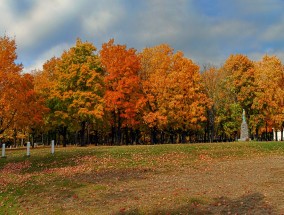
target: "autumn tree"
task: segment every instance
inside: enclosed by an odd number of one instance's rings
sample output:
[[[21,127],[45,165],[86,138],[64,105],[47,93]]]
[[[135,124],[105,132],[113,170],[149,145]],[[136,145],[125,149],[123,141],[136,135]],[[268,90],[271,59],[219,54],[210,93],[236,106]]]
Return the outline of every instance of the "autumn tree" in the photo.
[[[189,131],[195,132],[201,128],[200,124],[206,120],[206,110],[210,105],[210,101],[204,91],[204,87],[201,81],[201,76],[199,70],[199,66],[195,65],[192,60],[185,58],[181,52],[176,52],[172,57],[172,62],[168,76],[167,87],[167,94],[166,98],[168,106],[168,122],[169,126],[178,131],[181,132],[181,142],[186,142],[186,136]]]
[[[0,38],[0,108],[0,133],[2,137],[10,133],[13,133],[14,140],[14,144],[16,144],[17,131],[19,130],[28,129],[38,124],[42,123],[43,114],[47,109],[45,108],[41,99],[34,90],[34,84],[33,79],[31,75],[27,74],[22,75],[22,64],[16,64],[15,62],[17,58],[16,49],[16,45],[15,40],[5,36]]]
[[[189,59],[185,58],[181,52],[174,53],[172,48],[165,44],[163,44],[158,46],[144,49],[140,56],[141,57],[142,67],[140,74],[142,81],[143,91],[147,100],[143,115],[144,120],[151,130],[152,143],[157,143],[156,133],[158,129],[162,131],[169,130],[171,142],[174,142],[172,135],[174,133],[182,133],[180,141],[185,143],[185,137],[189,130],[196,130],[200,122],[206,120],[205,116],[206,106],[210,104],[208,98],[204,92],[199,71],[199,67]],[[162,143],[164,138],[160,138]]]
[[[16,64],[15,62],[17,58],[16,49],[16,45],[15,40],[5,36],[0,38],[0,134],[2,135],[15,121],[15,117],[18,111],[19,106],[18,101],[18,91],[17,87],[20,81],[20,73],[22,70],[22,64]]]
[[[173,49],[166,44],[162,44],[157,46],[146,48],[139,55],[141,63],[141,69],[139,73],[141,81],[142,89],[146,99],[145,106],[143,112],[143,120],[145,125],[150,129],[151,141],[152,144],[158,143],[157,134],[159,130],[165,130],[168,122],[167,103],[165,99],[165,95],[168,85],[167,81],[168,71],[170,67],[171,61],[171,57],[173,54]]]
[[[242,109],[245,109],[247,119],[250,124],[250,117],[252,113],[251,107],[255,96],[254,93],[255,86],[254,81],[254,64],[248,57],[241,54],[231,55],[220,69],[221,77],[222,77],[220,94],[219,95],[220,100],[218,102],[220,106],[218,107],[217,111],[217,115],[218,115],[216,119],[218,123],[220,131],[223,131],[227,138],[234,139],[238,138],[241,123],[242,119],[241,117],[242,113]]]
[[[35,88],[36,92],[40,94],[45,100],[45,104],[50,110],[48,114],[44,117],[45,124],[44,129],[47,134],[47,140],[52,139],[56,140],[57,134],[62,135],[63,139],[63,146],[66,146],[67,142],[67,130],[68,126],[72,124],[70,116],[65,118],[57,116],[57,111],[63,111],[67,112],[67,108],[63,104],[63,102],[58,99],[54,97],[53,93],[52,93],[57,83],[57,79],[56,72],[60,58],[53,57],[45,62],[43,65],[43,69],[39,70],[33,71],[33,75],[35,79]]]
[[[17,88],[18,95],[17,96],[17,103],[18,108],[15,117],[15,122],[13,123],[14,133],[14,144],[16,143],[15,141],[16,135],[16,131],[20,129],[26,131],[32,135],[32,146],[34,146],[34,137],[35,131],[40,129],[40,128],[44,123],[44,117],[49,110],[45,105],[45,100],[40,94],[35,91],[34,82],[34,77],[30,74],[23,74],[20,78]]]
[[[47,70],[48,69],[54,70],[54,74],[48,73],[56,78],[52,82],[52,86],[48,103],[53,115],[52,118],[57,120],[57,124],[63,126],[65,132],[67,130],[67,126],[80,129],[80,143],[83,147],[87,142],[85,132],[90,123],[98,123],[98,121],[102,119],[104,105],[103,98],[104,92],[103,73],[98,56],[95,54],[96,48],[94,45],[88,42],[83,42],[77,38],[76,45],[63,53],[57,62],[50,61],[45,65]]]
[[[206,95],[210,98],[212,104],[207,110],[207,123],[205,128],[208,138],[209,141],[212,142],[216,139],[216,135],[218,130],[217,115],[217,111],[220,107],[221,109],[221,104],[222,98],[221,98],[223,75],[219,69],[213,66],[210,66],[205,69],[201,75],[202,76],[202,80]]]
[[[139,122],[138,118],[143,102],[143,97],[140,86],[140,80],[138,76],[138,73],[140,69],[140,62],[135,49],[131,48],[128,49],[125,45],[114,44],[114,40],[112,39],[108,42],[103,44],[100,53],[100,57],[102,65],[106,73],[105,80],[106,90],[104,98],[106,106],[106,110],[110,116],[112,129],[112,143],[120,144],[124,139],[124,143],[128,144],[130,142],[128,133],[130,132],[133,140],[133,130]],[[125,138],[121,138],[124,133]],[[122,133],[122,128],[125,131]]]
[[[51,102],[53,98],[52,94],[51,93],[51,89],[53,89],[55,82],[56,84],[56,79],[55,72],[58,61],[59,63],[59,58],[54,57],[49,60],[46,61],[43,65],[43,69],[41,70],[34,70],[30,73],[33,75],[34,79],[34,88],[37,94],[38,94],[44,99],[45,105],[45,106],[49,108],[49,112],[44,117],[44,125],[42,131],[47,134],[46,135],[47,142],[49,142],[50,137],[50,135],[52,139],[57,139],[51,134],[55,134],[55,131],[58,129],[60,134],[61,129],[57,128],[65,128],[64,124],[65,122],[54,116],[54,106]],[[66,143],[67,139],[65,134],[63,131],[63,142]]]
[[[59,58],[54,57],[49,60],[46,61],[43,65],[43,69],[41,70],[36,70],[32,71],[32,75],[34,76],[34,80],[35,90],[41,94],[44,98],[48,99],[48,98],[50,95],[50,91],[53,87],[53,86],[56,82],[56,77],[55,72],[57,67],[58,61],[59,63]]]
[[[266,134],[268,127],[273,128],[277,130],[282,128],[284,120],[284,101],[283,103],[284,91],[283,66],[279,58],[275,56],[269,56],[265,55],[260,62],[256,62],[256,96],[253,102],[253,109],[257,111],[258,114],[254,116],[254,119],[257,123],[256,129],[258,130],[261,127],[266,127]],[[267,134],[266,135],[266,139],[268,139]]]
[[[227,73],[226,87],[235,95],[236,99],[240,104],[242,108],[246,110],[247,118],[249,119],[251,112],[251,108],[255,94],[254,95],[255,87],[255,77],[254,72],[255,74],[254,62],[250,60],[247,56],[241,54],[231,55],[226,61],[222,69]]]

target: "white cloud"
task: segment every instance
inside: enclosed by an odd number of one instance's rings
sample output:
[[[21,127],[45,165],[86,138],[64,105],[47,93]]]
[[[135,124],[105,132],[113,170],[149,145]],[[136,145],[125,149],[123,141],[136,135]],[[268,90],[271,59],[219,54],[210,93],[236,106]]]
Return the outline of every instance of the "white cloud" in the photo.
[[[174,1],[152,0],[154,1],[147,1],[146,11],[140,11],[138,22],[136,28],[137,32],[136,36],[138,36],[141,41],[148,43],[152,41],[161,41],[176,37],[180,34],[182,30],[184,30],[183,24],[183,19],[187,16],[184,11],[186,2],[182,0]]]
[[[115,38],[116,42],[125,44],[138,49],[162,43],[167,43],[177,50],[183,51],[186,56],[201,64],[210,62],[218,65],[223,62],[229,54],[237,52],[250,53],[254,56],[259,52],[267,50],[271,53],[276,53],[282,56],[281,50],[283,46],[277,48],[273,41],[281,42],[284,31],[284,18],[280,5],[284,5],[280,0],[271,1],[267,0],[233,0],[229,2],[219,0],[212,14],[204,11],[204,2],[199,4],[198,11],[195,0],[85,0],[76,1],[66,0],[27,0],[23,1],[13,0],[0,0],[0,7],[1,18],[0,23],[0,33],[6,33],[10,36],[16,36],[20,61],[27,66],[26,71],[35,68],[40,68],[42,63],[54,56],[60,55],[64,49],[69,48],[75,41],[76,37],[92,42],[98,46],[110,38]],[[265,42],[269,42],[271,46],[265,47]],[[273,18],[265,20],[271,13]]]
[[[75,1],[67,0],[29,0],[29,7],[22,9],[21,13],[17,13],[14,0],[1,0],[0,5],[1,20],[0,21],[0,29],[4,29],[2,34],[6,33],[8,35],[12,37],[16,37],[20,61],[33,61],[35,62],[33,67],[38,67],[41,62],[47,59],[43,59],[44,56],[50,57],[47,53],[57,50],[57,45],[53,48],[50,47],[63,42],[75,42],[76,37],[82,37],[94,39],[94,36],[101,34],[102,35],[111,29],[119,21],[119,17],[124,16],[123,6],[113,1],[104,1],[96,0],[92,1],[86,0]],[[41,54],[36,54],[43,51],[43,54]],[[29,67],[24,70],[32,69]],[[38,60],[38,55],[41,57]]]
[[[120,22],[122,17],[126,14],[122,6],[118,4],[113,1],[111,3],[107,1],[104,2],[96,5],[96,9],[91,11],[87,14],[84,15],[82,19],[82,26],[84,33],[88,35],[89,36],[106,34],[107,32],[111,31],[111,28]]]
[[[40,43],[38,42],[44,43],[44,39],[50,34],[55,32],[56,28],[67,20],[68,16],[76,11],[75,4],[70,4],[69,0],[51,0],[47,1],[36,1],[31,10],[26,13],[23,17],[19,17],[15,14],[13,22],[7,30],[8,33],[16,36],[18,42],[20,47],[24,49],[27,48],[31,48],[35,44]]]
[[[9,0],[4,0],[0,2],[0,9],[1,13],[0,26],[2,31],[5,31],[0,33],[4,33],[13,22],[14,18],[10,7]]]
[[[24,72],[29,72],[33,70],[41,70],[43,65],[45,62],[53,57],[60,57],[63,52],[73,46],[73,44],[63,43],[61,44],[59,44],[49,49],[43,53],[38,56],[34,61],[32,65],[30,65],[24,68]]]

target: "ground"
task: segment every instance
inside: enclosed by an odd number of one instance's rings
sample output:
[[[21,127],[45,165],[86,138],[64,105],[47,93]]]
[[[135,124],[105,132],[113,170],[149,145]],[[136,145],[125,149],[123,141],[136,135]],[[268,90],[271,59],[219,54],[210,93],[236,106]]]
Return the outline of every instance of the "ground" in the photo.
[[[264,145],[245,143],[243,144],[195,145],[137,146],[130,147],[104,148],[69,149],[58,153],[57,157],[46,156],[47,150],[31,151],[37,155],[26,158],[15,156],[2,161],[0,181],[1,186],[0,193],[1,214],[157,214],[284,214],[284,148],[279,142],[274,145]]]

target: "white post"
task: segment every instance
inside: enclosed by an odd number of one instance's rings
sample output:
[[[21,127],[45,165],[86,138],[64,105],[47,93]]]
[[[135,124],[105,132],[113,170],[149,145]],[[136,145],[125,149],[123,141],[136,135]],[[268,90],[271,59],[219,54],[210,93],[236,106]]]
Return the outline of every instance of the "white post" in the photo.
[[[30,156],[30,142],[27,142],[27,156]]]
[[[6,157],[5,156],[5,144],[2,144],[2,158]]]
[[[54,150],[55,152],[54,147],[54,140],[52,140],[51,143],[51,154],[54,154]]]

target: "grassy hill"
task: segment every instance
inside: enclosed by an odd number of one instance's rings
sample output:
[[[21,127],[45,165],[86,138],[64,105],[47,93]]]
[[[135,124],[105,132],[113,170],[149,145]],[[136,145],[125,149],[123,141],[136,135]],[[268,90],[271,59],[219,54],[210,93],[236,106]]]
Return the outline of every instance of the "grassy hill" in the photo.
[[[284,176],[284,142],[239,142],[233,143],[163,145],[125,146],[100,146],[56,148],[54,156],[50,154],[50,148],[38,148],[32,149],[30,158],[25,156],[25,149],[6,150],[7,158],[0,159],[0,214],[205,214],[210,213],[214,214],[227,213],[273,213],[284,212],[284,203],[279,202],[284,196],[283,184]]]

